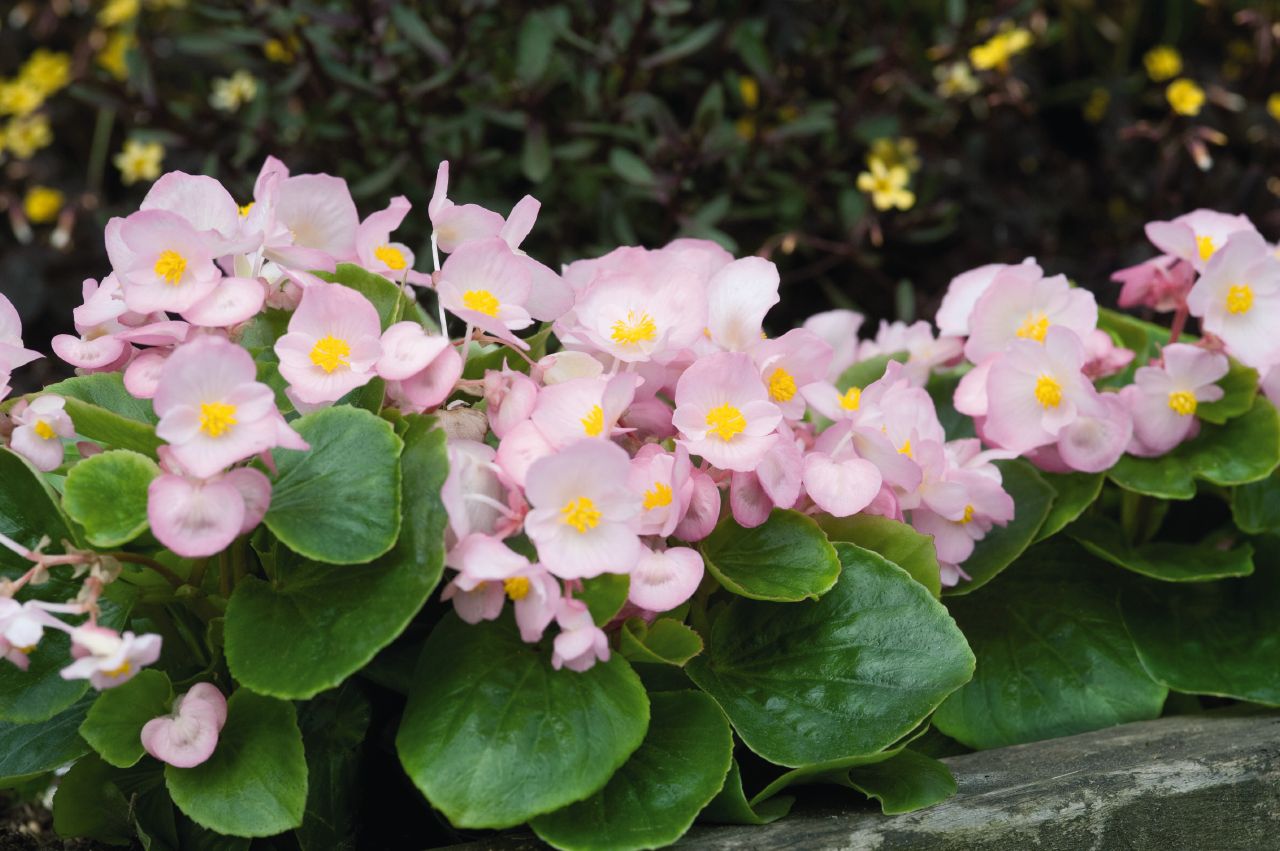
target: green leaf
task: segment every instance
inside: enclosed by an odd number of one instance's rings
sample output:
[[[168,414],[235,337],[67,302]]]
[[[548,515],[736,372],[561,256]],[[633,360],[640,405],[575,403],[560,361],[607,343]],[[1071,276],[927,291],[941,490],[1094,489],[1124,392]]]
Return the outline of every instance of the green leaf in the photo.
[[[791,796],[781,796],[771,797],[755,805],[749,803],[743,789],[739,765],[736,760],[731,761],[730,771],[719,794],[705,807],[699,816],[699,821],[721,824],[762,825],[771,823],[787,815],[795,799]]]
[[[751,799],[752,805],[759,805],[786,789],[797,785],[832,784],[847,786],[850,769],[857,767],[883,762],[903,752],[909,744],[930,729],[927,723],[923,723],[900,739],[891,747],[877,752],[804,765],[783,773],[775,778]]]
[[[950,607],[979,659],[973,680],[949,698],[934,715],[934,724],[944,733],[973,748],[991,748],[1083,732],[1121,723],[1158,717],[1167,692],[1144,672],[1119,615],[1113,588],[1114,569],[1100,563],[1075,543],[1058,538],[1031,548],[1015,568],[979,594],[950,600]]]
[[[1169,499],[1190,499],[1196,494],[1196,478],[1227,487],[1266,479],[1280,464],[1280,420],[1273,405],[1263,397],[1258,397],[1248,412],[1222,425],[1202,423],[1199,435],[1158,458],[1142,458],[1126,455],[1109,471],[1110,478],[1119,486],[1137,493]]]
[[[1216,424],[1222,424],[1249,411],[1253,405],[1258,391],[1259,374],[1255,369],[1245,366],[1234,359],[1230,359],[1228,373],[1216,383],[1224,390],[1224,397],[1216,401],[1199,403],[1194,414],[1203,421]]]
[[[297,553],[316,561],[340,564],[364,563],[384,554],[395,544],[400,528],[400,469],[398,458],[403,446],[390,424],[365,410],[340,405],[306,415],[291,425],[312,447],[306,451],[276,450],[275,457],[279,472],[274,484],[271,505],[264,522],[281,542]]]
[[[19,781],[52,771],[82,756],[90,750],[89,746],[81,737],[78,730],[92,702],[93,697],[86,697],[52,717],[35,723],[27,724],[0,722],[0,788],[10,788]]]
[[[882,378],[890,361],[906,362],[909,353],[904,351],[890,354],[878,355],[858,362],[845,369],[837,379],[836,386],[842,392],[846,391],[853,387],[863,389],[868,385]]]
[[[955,794],[956,782],[946,765],[928,756],[909,750],[905,750],[884,762],[850,769],[847,782],[849,786],[880,802],[882,811],[887,815],[902,814],[925,808],[945,800]]]
[[[586,603],[595,623],[599,626],[603,626],[612,620],[626,603],[629,594],[630,576],[623,574],[603,574],[584,580],[582,591],[576,596]]]
[[[948,694],[970,679],[974,659],[962,635],[942,605],[904,571],[878,555],[846,543],[834,545],[844,566],[840,582],[817,602],[782,605],[735,599],[713,622],[707,652],[692,660],[685,669],[693,680],[717,700],[748,747],[771,762],[792,767],[876,753],[914,729]]]
[[[1121,387],[1132,383],[1134,373],[1139,366],[1149,363],[1151,359],[1159,356],[1160,349],[1170,341],[1170,329],[1106,308],[1099,308],[1098,327],[1109,333],[1124,347],[1134,351],[1135,357],[1129,366],[1118,375],[1107,378],[1100,382],[1104,387]],[[1183,334],[1179,342],[1195,342],[1193,337]]]
[[[538,11],[527,15],[518,33],[515,57],[515,70],[517,79],[526,86],[532,85],[540,80],[545,73],[551,57],[558,29],[558,21],[555,15],[547,11]]]
[[[573,851],[627,851],[667,846],[682,836],[706,804],[721,790],[732,762],[733,738],[729,725],[713,699],[698,691],[661,692],[651,696],[652,720],[642,745],[600,791],[583,801],[532,820],[531,827],[540,838],[558,848]]]
[[[521,159],[522,172],[527,179],[534,183],[541,183],[550,173],[552,164],[546,129],[542,124],[533,124],[528,128],[524,138]]]
[[[121,373],[97,373],[68,379],[48,386],[43,392],[62,396],[67,400],[66,409],[80,435],[108,446],[136,451],[151,457],[156,457],[156,450],[163,443],[155,434],[154,426],[158,422],[149,400],[139,400],[130,395],[124,387]]]
[[[147,456],[128,450],[113,450],[83,460],[71,468],[65,481],[63,505],[70,516],[85,529],[87,540],[95,546],[105,548],[119,547],[135,539],[145,531],[149,525],[147,511],[149,484],[161,473],[158,465]]]
[[[728,515],[700,545],[707,568],[726,589],[741,596],[761,600],[794,602],[808,598],[817,599],[834,585],[840,573],[840,562],[831,544],[813,519],[790,510],[775,510],[764,523],[752,529],[743,529]]]
[[[221,834],[246,837],[270,836],[301,825],[309,786],[303,744],[292,704],[256,694],[241,687],[228,700],[228,716],[211,759],[194,768],[165,767],[166,785],[177,807],[196,823]]]
[[[1048,515],[1044,521],[1035,539],[1036,542],[1049,538],[1077,519],[1099,496],[1105,477],[1102,473],[1084,473],[1054,474],[1041,472],[1040,477],[1056,492]]]
[[[1256,572],[1248,578],[1178,585],[1146,582],[1125,588],[1120,598],[1124,620],[1145,670],[1160,683],[1180,692],[1220,696],[1280,706],[1280,685],[1276,662],[1280,655],[1280,622],[1275,614],[1280,610],[1280,542],[1270,537],[1255,540],[1259,553]]]
[[[26,548],[35,548],[43,537],[48,537],[53,545],[48,552],[60,552],[62,540],[74,539],[67,519],[58,506],[57,497],[41,475],[20,456],[7,449],[0,448],[0,532]],[[14,578],[31,567],[32,562],[0,546],[0,567],[9,578]]]
[[[936,599],[940,594],[940,570],[932,537],[918,532],[908,524],[877,515],[859,514],[839,519],[828,515],[818,516],[817,521],[830,540],[848,542],[877,553],[908,572],[911,576],[927,588]]]
[[[1280,476],[1275,474],[1259,481],[1238,486],[1231,491],[1231,509],[1234,522],[1240,530],[1250,534],[1261,534],[1275,531],[1280,528]]]
[[[409,300],[395,283],[380,275],[366,270],[357,265],[349,263],[340,263],[333,273],[317,272],[317,276],[329,282],[341,284],[362,294],[372,303],[378,313],[382,329],[385,330],[391,325],[401,320]]]
[[[699,26],[642,60],[641,66],[646,69],[650,69],[691,56],[702,49],[718,36],[724,25],[723,20],[711,20]]]
[[[608,161],[610,166],[617,175],[629,183],[642,187],[650,187],[656,184],[657,178],[651,169],[642,159],[632,152],[623,148],[613,148],[609,154]]]
[[[238,583],[227,607],[225,628],[227,661],[234,678],[260,693],[283,698],[304,699],[337,685],[366,664],[401,633],[437,585],[443,572],[445,512],[439,495],[448,471],[444,431],[434,427],[434,419],[410,416],[401,460],[404,512],[410,518],[392,551],[371,564],[335,566],[295,559],[281,550],[271,582],[248,576]]]
[[[134,838],[134,831],[129,816],[129,806],[124,796],[112,781],[113,769],[95,754],[89,754],[78,761],[59,782],[53,801],[53,826],[59,836],[91,838],[111,845],[130,845]]]
[[[169,679],[163,672],[155,669],[144,669],[126,683],[100,693],[80,728],[80,734],[109,764],[125,769],[136,764],[145,753],[140,737],[142,728],[148,721],[168,713],[174,696]]]
[[[947,596],[966,595],[986,584],[1018,558],[1031,545],[1050,513],[1055,493],[1034,468],[1023,460],[997,462],[996,466],[1001,470],[1003,487],[1014,500],[1015,516],[1006,527],[995,526],[978,542],[972,555],[960,566],[972,578],[944,591]]]
[[[357,811],[361,786],[361,753],[369,725],[371,708],[368,700],[354,682],[306,703],[298,720],[302,731],[308,768],[308,793],[303,825],[295,832],[302,851],[337,851],[356,848]]]
[[[1128,543],[1118,524],[1101,516],[1087,518],[1072,526],[1068,534],[1093,554],[1112,564],[1155,579],[1170,582],[1195,582],[1248,575],[1254,571],[1253,548],[1247,542],[1229,549],[1222,549],[1211,544],[1189,544],[1161,541],[1135,545]]]
[[[640,618],[631,618],[625,622],[619,634],[620,650],[628,659],[637,662],[682,666],[703,650],[703,641],[696,631],[672,618],[659,618],[650,625]]]
[[[509,614],[497,621],[469,626],[450,613],[438,624],[426,642],[396,742],[402,764],[417,787],[458,828],[509,828],[595,794],[639,746],[649,725],[649,705],[639,680],[619,653],[583,673],[552,669],[547,651],[522,643]]]

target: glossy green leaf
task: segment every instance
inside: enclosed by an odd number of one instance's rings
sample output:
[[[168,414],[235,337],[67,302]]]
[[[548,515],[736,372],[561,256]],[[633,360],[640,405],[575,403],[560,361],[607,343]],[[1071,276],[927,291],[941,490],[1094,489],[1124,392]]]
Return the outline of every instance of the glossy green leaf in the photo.
[[[1211,544],[1192,544],[1158,541],[1137,545],[1130,544],[1117,524],[1102,516],[1088,518],[1074,525],[1068,534],[1096,556],[1115,565],[1155,579],[1172,582],[1195,582],[1248,575],[1254,571],[1253,548],[1249,543],[1242,543],[1229,549],[1222,549]]]
[[[234,677],[257,692],[283,698],[304,699],[337,685],[367,663],[402,632],[439,582],[443,569],[446,516],[440,494],[448,470],[444,431],[435,427],[434,419],[411,416],[401,459],[404,512],[409,521],[391,552],[369,564],[334,566],[295,558],[281,550],[271,582],[248,576],[238,583],[227,608],[225,629],[227,660]]]
[[[820,784],[832,784],[848,786],[849,769],[883,762],[905,751],[908,745],[930,729],[928,723],[923,723],[901,738],[891,747],[875,752],[805,765],[790,770],[778,776],[750,799],[753,805],[760,805],[785,790],[794,786]]]
[[[940,570],[932,537],[918,532],[908,524],[878,515],[859,514],[838,519],[827,515],[818,516],[817,521],[830,540],[848,542],[877,553],[906,571],[936,597],[940,595]]]
[[[903,814],[934,805],[954,795],[956,790],[955,779],[945,764],[928,756],[909,750],[905,750],[886,761],[851,769],[848,773],[847,785],[880,802],[882,811],[887,815]]]
[[[834,585],[840,573],[840,562],[831,544],[813,519],[793,511],[776,509],[763,524],[751,529],[743,529],[728,515],[700,545],[708,571],[730,592],[754,599],[780,602],[819,598]]]
[[[148,721],[168,713],[174,696],[169,677],[158,669],[144,669],[127,682],[99,694],[80,729],[81,735],[107,763],[120,768],[127,768],[136,764],[145,753],[140,736],[142,728]]]
[[[292,704],[253,693],[242,687],[229,698],[227,720],[220,734],[218,745],[210,759],[195,768],[164,767],[166,785],[177,807],[195,822],[218,833],[244,837],[270,836],[299,826],[302,822],[308,787],[307,770],[302,739]]]
[[[91,838],[111,845],[130,845],[134,838],[134,831],[129,816],[129,806],[125,797],[112,781],[113,769],[95,754],[89,754],[76,762],[58,784],[52,807],[53,826],[59,836]]]
[[[626,621],[619,633],[620,651],[629,659],[636,662],[682,666],[703,650],[703,641],[696,631],[672,618],[659,618],[649,625],[642,618],[631,618]]]
[[[841,373],[836,382],[837,388],[843,392],[848,390],[853,386],[861,389],[883,377],[889,363],[894,361],[905,362],[910,354],[905,351],[888,354],[878,355],[858,362],[848,367]]]
[[[296,431],[311,445],[308,451],[280,450],[274,451],[279,473],[274,482],[271,505],[264,522],[281,542],[298,554],[316,561],[337,564],[365,563],[384,554],[394,546],[401,526],[400,453],[404,445],[389,423],[364,410],[343,406],[326,408],[307,415],[292,423]]]
[[[751,804],[744,793],[739,766],[736,759],[731,762],[730,771],[719,794],[706,806],[698,817],[699,821],[717,824],[762,825],[771,823],[787,815],[795,799],[791,796],[782,795],[768,798],[757,804]]]
[[[652,720],[642,745],[600,791],[585,800],[533,820],[530,825],[538,836],[555,847],[569,851],[628,851],[666,846],[678,840],[723,786],[732,761],[733,737],[728,723],[714,700],[699,691],[660,692],[651,696]]]
[[[1003,527],[996,526],[977,544],[973,553],[960,567],[972,578],[946,590],[946,595],[964,595],[976,590],[986,584],[1012,563],[1032,544],[1051,511],[1056,492],[1029,463],[1021,460],[997,462],[1002,474],[1003,486],[1013,499],[1015,507],[1015,515],[1008,525]]]
[[[1049,513],[1036,536],[1035,543],[1044,540],[1057,533],[1073,522],[1097,500],[1106,476],[1101,473],[1082,473],[1056,474],[1040,472],[1040,476],[1054,490],[1055,494]]]
[[[634,153],[623,148],[613,148],[609,153],[608,162],[611,169],[623,180],[636,186],[643,187],[650,187],[656,184],[657,178],[646,162]]]
[[[157,420],[149,400],[140,400],[130,395],[124,387],[122,373],[97,373],[68,379],[48,386],[43,392],[62,396],[67,400],[65,409],[72,419],[78,434],[111,447],[132,450],[154,458],[162,442],[155,434],[154,427]]]
[[[1231,358],[1228,374],[1216,383],[1224,390],[1223,398],[1216,401],[1199,403],[1196,408],[1195,415],[1205,422],[1221,424],[1250,410],[1257,394],[1259,375],[1255,369],[1246,366]]]
[[[0,532],[19,544],[29,548],[36,547],[45,536],[53,545],[46,552],[61,552],[61,541],[73,538],[66,516],[59,510],[57,497],[38,471],[20,456],[0,446]],[[8,578],[15,578],[32,566],[32,562],[0,546],[0,568]]]
[[[0,788],[10,788],[21,780],[52,771],[88,753],[90,748],[77,731],[94,699],[90,696],[82,699],[50,718],[35,723],[23,724],[0,722]]]
[[[1273,538],[1258,539],[1257,571],[1248,578],[1180,585],[1146,582],[1125,588],[1120,598],[1124,620],[1145,669],[1153,678],[1176,691],[1221,696],[1280,706],[1280,677],[1276,676],[1280,650],[1280,542]]]
[[[626,603],[630,586],[630,576],[623,574],[603,574],[583,581],[583,591],[576,596],[586,603],[595,623],[602,626],[610,622]]]
[[[583,673],[551,669],[548,650],[522,643],[509,614],[495,622],[467,625],[450,613],[438,624],[424,646],[396,742],[402,764],[417,787],[457,828],[508,828],[595,794],[640,745],[649,725],[649,704],[639,680],[619,653]]]
[[[1134,373],[1139,366],[1149,363],[1153,357],[1159,357],[1160,349],[1170,341],[1170,329],[1109,308],[1098,308],[1098,328],[1108,332],[1122,346],[1134,351],[1135,357],[1128,367],[1115,376],[1110,377],[1099,382],[1103,387],[1121,387],[1132,383]],[[1183,333],[1180,342],[1194,342],[1194,337]]]
[[[950,697],[934,715],[934,725],[945,734],[973,748],[991,748],[1088,731],[1116,724],[1158,717],[1167,692],[1142,669],[1115,602],[1115,568],[1101,563],[1075,543],[1058,538],[1033,547],[1017,565],[980,593],[950,600],[950,607],[979,660],[973,680]]]
[[[1259,481],[1235,487],[1232,491],[1230,500],[1233,519],[1236,525],[1240,530],[1250,534],[1262,534],[1280,530],[1280,476],[1274,474]]]
[[[744,742],[761,757],[780,765],[795,767],[879,752],[916,727],[945,697],[968,680],[973,670],[973,656],[947,610],[904,571],[876,554],[843,542],[834,545],[844,566],[841,581],[817,602],[783,605],[736,599],[713,621],[707,651],[685,666],[690,678],[718,701]]]
[[[357,818],[361,787],[361,755],[370,722],[371,706],[363,693],[354,682],[307,702],[300,712],[299,723],[303,736],[308,770],[308,793],[303,823],[295,833],[302,851],[354,851],[356,844]]]
[[[1258,397],[1248,412],[1222,425],[1202,423],[1199,435],[1158,458],[1141,458],[1125,455],[1109,472],[1110,478],[1119,486],[1137,493],[1170,499],[1190,499],[1195,495],[1197,478],[1226,487],[1264,480],[1280,465],[1280,422],[1275,407],[1264,398]]]
[[[349,263],[339,263],[334,273],[317,273],[318,277],[330,282],[340,284],[361,293],[369,300],[378,312],[381,325],[384,330],[402,318],[408,299],[397,285],[381,275],[368,271],[357,265]]]
[[[70,516],[84,528],[88,541],[95,546],[106,548],[118,547],[135,539],[148,528],[147,502],[149,484],[161,473],[158,465],[146,456],[129,450],[113,450],[79,461],[68,473],[64,487],[64,507]]]

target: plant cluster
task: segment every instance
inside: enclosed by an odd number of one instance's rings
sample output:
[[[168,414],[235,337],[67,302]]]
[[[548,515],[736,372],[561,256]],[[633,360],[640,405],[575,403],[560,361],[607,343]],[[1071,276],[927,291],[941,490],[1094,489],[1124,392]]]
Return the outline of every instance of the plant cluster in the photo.
[[[449,163],[440,164],[425,218],[432,236],[420,255],[396,237],[414,208],[402,195],[362,219],[345,180],[267,160],[243,204],[214,178],[171,171],[155,182],[136,211],[106,223],[107,276],[85,282],[72,333],[51,346],[79,375],[3,403],[0,457],[0,779],[37,784],[70,762],[53,799],[55,824],[64,834],[183,847],[235,836],[326,849],[354,841],[362,756],[391,746],[406,778],[455,829],[530,827],[557,848],[642,848],[674,843],[696,819],[756,824],[785,814],[792,786],[834,782],[878,799],[887,813],[928,806],[955,790],[938,745],[988,747],[1159,715],[1170,690],[1276,704],[1275,564],[1253,556],[1273,551],[1280,417],[1262,394],[1279,380],[1280,259],[1247,217],[1201,210],[1147,227],[1160,256],[1118,273],[1124,303],[1173,314],[1170,330],[1097,307],[1093,294],[1029,261],[978,267],[953,279],[933,325],[891,322],[860,342],[861,315],[837,308],[771,338],[764,319],[780,299],[777,267],[700,239],[678,239],[659,249],[624,247],[553,270],[522,250],[541,208],[527,195],[506,214],[449,197]],[[33,360],[12,305],[0,300],[0,380]]]

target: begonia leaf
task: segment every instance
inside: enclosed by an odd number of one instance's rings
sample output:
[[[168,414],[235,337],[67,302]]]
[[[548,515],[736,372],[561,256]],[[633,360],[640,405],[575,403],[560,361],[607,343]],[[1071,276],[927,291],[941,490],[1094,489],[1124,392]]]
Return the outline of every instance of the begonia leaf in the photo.
[[[69,515],[84,528],[87,540],[95,546],[105,548],[118,547],[135,539],[148,528],[148,486],[160,473],[160,467],[147,456],[128,450],[112,450],[80,461],[69,471],[63,490],[63,505]]]
[[[754,599],[782,602],[818,598],[834,585],[840,571],[840,562],[831,544],[813,519],[792,511],[776,509],[763,524],[748,530],[726,516],[700,546],[708,570],[728,591]]]

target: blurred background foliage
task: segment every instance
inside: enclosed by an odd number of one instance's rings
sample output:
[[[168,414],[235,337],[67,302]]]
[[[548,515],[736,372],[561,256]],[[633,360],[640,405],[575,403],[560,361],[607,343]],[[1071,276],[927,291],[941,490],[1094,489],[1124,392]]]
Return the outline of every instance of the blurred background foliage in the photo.
[[[544,203],[527,250],[552,264],[602,252],[619,244],[659,245],[676,236],[711,237],[739,254],[762,253],[779,263],[784,286],[777,327],[830,306],[856,307],[874,318],[929,317],[950,277],[976,265],[1033,256],[1113,302],[1110,272],[1148,256],[1141,225],[1201,206],[1249,214],[1270,237],[1280,236],[1280,93],[1275,54],[1279,28],[1277,4],[1220,0],[1066,0],[1051,3],[948,0],[764,0],[635,0],[528,3],[486,0],[8,0],[0,25],[0,197],[9,225],[0,229],[0,288],[20,306],[37,348],[68,325],[82,279],[109,271],[101,238],[106,218],[134,210],[153,177],[172,168],[215,175],[246,200],[262,158],[274,153],[296,172],[327,171],[347,178],[363,215],[404,193],[416,207],[401,232],[411,246],[424,248],[430,231],[425,212],[439,160],[452,162],[451,196],[505,211],[526,192]]]

